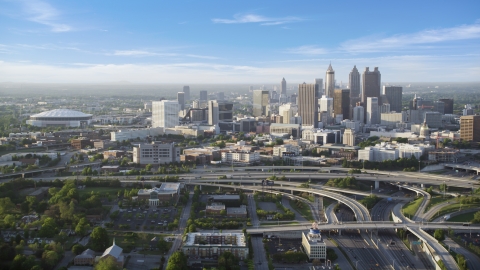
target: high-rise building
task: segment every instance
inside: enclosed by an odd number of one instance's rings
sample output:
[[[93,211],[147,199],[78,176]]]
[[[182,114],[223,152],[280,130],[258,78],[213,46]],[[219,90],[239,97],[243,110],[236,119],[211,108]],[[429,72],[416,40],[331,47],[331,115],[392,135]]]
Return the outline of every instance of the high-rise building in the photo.
[[[328,97],[333,97],[335,88],[335,72],[330,64],[326,72],[325,85],[325,95]]]
[[[185,108],[185,93],[183,92],[178,92],[177,95],[177,101],[180,107],[180,110],[184,110]]]
[[[315,85],[316,83],[318,85],[319,93],[318,95],[319,97],[325,94],[324,93],[323,87],[324,87],[323,83],[323,79],[319,78],[316,78],[315,81]]]
[[[460,119],[460,138],[463,140],[467,141],[480,142],[480,115],[470,115],[466,116],[461,116]]]
[[[225,100],[224,92],[218,92],[217,95],[217,100]]]
[[[444,102],[444,114],[453,114],[453,108],[454,100],[452,99],[440,99],[438,100]]]
[[[387,100],[390,105],[390,111],[401,112],[402,110],[402,91],[403,93],[402,87],[396,86],[384,86],[383,89],[383,95],[385,95]]]
[[[366,108],[366,124],[374,125],[376,124],[380,124],[380,116],[378,102],[378,98],[376,97],[367,97]]]
[[[343,119],[350,119],[350,90],[348,89],[336,89],[334,92],[333,102],[334,104],[334,111],[335,115],[343,114]]]
[[[308,84],[304,83],[299,85],[298,94],[298,112],[302,119],[302,124],[305,126],[312,126],[316,128],[318,125],[318,88],[316,84]]]
[[[291,122],[291,118],[294,117],[297,112],[298,112],[298,108],[296,104],[288,103],[279,106],[279,115],[283,117],[283,123],[286,124],[290,124]]]
[[[208,101],[208,124],[211,125],[215,125],[219,123],[220,122],[232,122],[233,120],[233,103],[231,102],[216,100],[210,100],[212,101]]]
[[[433,104],[433,110],[442,114],[442,115],[445,114],[445,103],[442,101],[434,101]]]
[[[157,127],[168,128],[177,126],[179,123],[179,119],[178,115],[180,108],[180,104],[176,101],[163,100],[161,101],[152,101],[152,127]]]
[[[253,116],[257,117],[262,116],[266,116],[267,114],[267,109],[269,101],[269,91],[265,90],[253,90]]]
[[[355,133],[352,129],[348,128],[346,128],[344,133],[343,136],[343,144],[350,146],[355,146]]]
[[[284,77],[281,82],[281,95],[287,96],[286,95],[286,81]]]
[[[183,86],[183,91],[185,94],[185,100],[186,102],[190,101],[190,87],[188,86]]]
[[[369,67],[366,67],[364,72],[362,75],[362,86],[363,84],[362,101],[363,103],[367,102],[367,98],[370,97],[376,97],[378,102],[380,101],[381,83],[381,75],[377,67],[374,68],[374,71],[369,71]]]
[[[208,92],[205,90],[201,90],[200,93],[200,101],[207,101],[208,99]]]
[[[352,99],[353,98],[359,98],[360,96],[361,91],[360,78],[360,74],[358,71],[358,70],[355,65],[351,72],[349,74],[349,79],[350,97],[351,101]]]
[[[365,111],[363,106],[355,106],[353,110],[353,120],[362,123],[362,124],[365,123],[364,119],[365,115]]]
[[[324,125],[331,123],[334,113],[334,102],[333,97],[328,97],[324,95],[320,98],[319,103],[320,108],[319,110],[323,116],[324,117],[319,117]]]

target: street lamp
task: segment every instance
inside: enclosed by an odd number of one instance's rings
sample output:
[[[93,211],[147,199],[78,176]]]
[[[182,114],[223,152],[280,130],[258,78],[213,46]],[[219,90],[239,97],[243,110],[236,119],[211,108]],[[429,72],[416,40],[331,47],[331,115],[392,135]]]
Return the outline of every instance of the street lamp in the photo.
[[[371,196],[373,192],[373,186],[371,184]]]
[[[394,262],[395,264],[395,259],[393,259],[393,270],[394,269],[395,269],[394,265],[395,266]]]

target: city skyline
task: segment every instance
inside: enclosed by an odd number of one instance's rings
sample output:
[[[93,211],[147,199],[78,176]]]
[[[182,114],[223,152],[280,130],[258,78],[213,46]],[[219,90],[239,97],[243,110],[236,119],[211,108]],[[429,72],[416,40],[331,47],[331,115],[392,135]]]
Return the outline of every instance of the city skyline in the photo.
[[[460,5],[456,3],[441,3],[433,9],[426,3],[415,2],[415,10],[410,3],[372,3],[368,5],[358,2],[340,3],[300,1],[292,5],[285,1],[268,4],[249,1],[219,6],[220,2],[200,3],[192,2],[142,3],[123,2],[119,5],[112,1],[91,2],[33,1],[4,1],[0,10],[1,25],[0,32],[4,38],[0,42],[0,82],[53,83],[98,83],[126,81],[134,83],[266,83],[277,84],[282,77],[293,84],[323,77],[331,61],[337,82],[348,84],[348,75],[355,64],[360,71],[367,67],[380,67],[385,82],[446,82],[477,81],[480,74],[480,19],[476,11],[480,6],[476,1],[465,1]]]

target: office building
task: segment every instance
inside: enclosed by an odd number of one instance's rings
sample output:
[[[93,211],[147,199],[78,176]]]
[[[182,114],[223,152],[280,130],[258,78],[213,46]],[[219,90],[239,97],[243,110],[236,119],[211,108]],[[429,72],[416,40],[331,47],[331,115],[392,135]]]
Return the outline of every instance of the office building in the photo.
[[[149,144],[145,143],[139,144],[133,147],[133,162],[139,164],[166,164],[177,161],[180,161],[180,148],[175,147],[175,143],[164,143],[155,141]]]
[[[233,103],[224,101],[211,100],[209,101],[208,102],[208,124],[211,125],[215,125],[219,123],[220,122],[232,122],[233,120]]]
[[[320,260],[326,260],[326,244],[323,240],[319,229],[317,223],[313,223],[313,225],[308,234],[302,232],[302,245],[310,261],[311,260],[317,259]]]
[[[286,81],[284,77],[281,82],[281,95],[285,96],[287,95],[286,92]]]
[[[324,92],[323,86],[324,87],[323,83],[323,79],[319,78],[316,78],[315,80],[315,84],[318,85],[318,89],[319,93],[318,95],[319,97],[323,95],[325,95]]]
[[[168,203],[175,203],[176,199],[180,195],[180,191],[181,183],[162,183],[160,187],[154,187],[150,189],[141,189],[137,191],[138,200],[144,201],[148,201],[148,206],[157,206],[164,205]]]
[[[365,118],[365,111],[363,106],[355,106],[353,110],[353,119],[351,120],[357,121],[363,124],[364,123],[365,123],[364,116]]]
[[[222,152],[221,155],[221,159],[222,163],[227,164],[234,164],[238,165],[245,164],[252,164],[260,161],[260,153],[258,152],[251,152],[244,150],[231,150],[228,152]]]
[[[217,100],[225,100],[224,92],[218,92],[217,95]]]
[[[328,97],[324,95],[320,98],[319,103],[319,107],[321,108],[318,110],[322,113],[323,117],[319,118],[324,125],[331,123],[334,115],[334,102],[333,97]]]
[[[366,124],[372,125],[379,124],[380,122],[380,116],[378,102],[378,98],[376,97],[367,97],[366,108]]]
[[[433,104],[433,110],[442,114],[442,115],[445,114],[445,103],[442,101],[434,101]]]
[[[190,100],[190,87],[188,86],[183,86],[183,91],[185,94],[184,99],[185,97],[185,102],[191,101]]]
[[[152,127],[157,127],[168,128],[177,126],[179,123],[179,119],[178,115],[180,108],[178,101],[161,100],[163,101],[156,101],[152,102]]]
[[[431,128],[439,128],[443,127],[442,116],[442,114],[438,112],[425,112],[424,117],[424,122]]]
[[[207,101],[208,99],[208,92],[205,90],[201,90],[200,93],[200,101]]]
[[[364,73],[362,75],[362,90],[363,88],[362,96],[362,100],[361,100],[364,104],[367,102],[367,98],[370,97],[376,97],[378,102],[380,101],[381,83],[381,75],[377,67],[374,68],[374,71],[370,71],[368,66],[367,68],[366,66]]]
[[[177,95],[177,101],[179,105],[179,109],[182,110],[186,109],[185,108],[185,93],[183,92],[178,92]]]
[[[358,71],[358,70],[355,65],[351,72],[349,74],[349,79],[350,97],[351,99],[355,98],[359,98],[361,93],[360,74]]]
[[[283,124],[290,124],[291,118],[295,116],[297,114],[298,110],[297,104],[287,103],[279,106],[279,115],[283,117]]]
[[[381,123],[379,124],[386,126],[386,127],[391,129],[395,128],[397,123],[401,123],[406,121],[407,120],[407,116],[406,112],[391,112],[387,113],[381,113]]]
[[[247,259],[249,251],[246,239],[244,233],[213,233],[198,232],[194,233],[189,233],[186,235],[186,239],[182,248],[184,254],[191,257],[209,258],[221,256],[224,252],[230,252],[237,258],[241,260]]]
[[[318,86],[315,84],[308,84],[304,83],[299,85],[299,89],[298,92],[299,96],[298,103],[298,112],[302,119],[302,124],[305,125],[317,127],[318,123]]]
[[[381,115],[383,113],[387,113],[391,112],[390,106],[391,105],[387,103],[383,103],[380,107],[380,111]]]
[[[325,95],[328,97],[333,97],[335,88],[335,73],[330,62],[330,64],[326,72],[325,85]]]
[[[353,130],[349,128],[347,128],[344,133],[343,136],[343,144],[350,146],[355,146],[355,134]]]
[[[480,142],[480,116],[478,115],[470,115],[468,116],[461,116],[460,119],[460,138],[463,140],[467,141]]]
[[[444,104],[444,114],[453,114],[453,110],[454,100],[452,99],[439,99],[440,102],[441,100]]]
[[[384,86],[383,89],[383,95],[385,95],[387,100],[388,104],[390,104],[390,111],[401,112],[402,110],[402,91],[403,93],[402,87],[396,86]]]
[[[265,90],[253,90],[253,116],[258,117],[263,116],[267,116],[268,112],[267,108],[269,103],[269,91]]]
[[[334,91],[333,104],[334,102],[333,108],[334,106],[334,114],[337,115],[341,114],[343,115],[343,119],[350,119],[350,90],[348,89],[337,89]]]

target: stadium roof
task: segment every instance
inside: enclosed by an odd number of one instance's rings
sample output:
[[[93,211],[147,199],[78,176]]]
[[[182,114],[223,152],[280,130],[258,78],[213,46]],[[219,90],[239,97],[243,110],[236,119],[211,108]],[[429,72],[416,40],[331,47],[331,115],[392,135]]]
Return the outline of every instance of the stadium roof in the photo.
[[[82,112],[72,110],[64,109],[57,109],[49,111],[48,111],[33,115],[31,117],[37,118],[42,117],[52,117],[63,118],[82,117],[89,117],[93,115],[89,114],[86,114]]]

